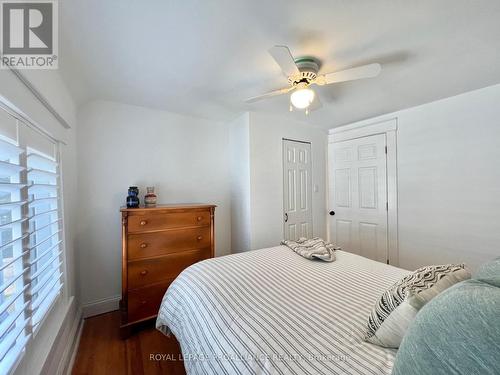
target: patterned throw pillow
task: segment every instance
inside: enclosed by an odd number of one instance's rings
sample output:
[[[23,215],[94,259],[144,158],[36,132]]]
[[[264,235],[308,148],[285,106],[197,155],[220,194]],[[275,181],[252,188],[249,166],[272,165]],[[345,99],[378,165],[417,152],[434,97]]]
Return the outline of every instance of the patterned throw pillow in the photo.
[[[448,264],[446,265],[428,266],[420,268],[403,278],[383,293],[379,300],[374,307],[368,319],[368,327],[365,340],[377,345],[392,348],[398,348],[409,325],[421,308],[434,297],[449,287],[463,280],[470,279],[471,275],[464,264]]]

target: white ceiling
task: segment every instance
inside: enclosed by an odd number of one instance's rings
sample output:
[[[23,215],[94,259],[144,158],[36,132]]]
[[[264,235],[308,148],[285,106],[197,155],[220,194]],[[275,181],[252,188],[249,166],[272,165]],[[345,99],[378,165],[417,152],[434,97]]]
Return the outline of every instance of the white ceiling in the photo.
[[[323,1],[261,0],[62,0],[60,4],[61,57],[60,65],[63,76],[80,104],[93,99],[103,99],[221,120],[229,119],[246,110],[266,111],[296,117],[327,128],[424,103],[500,82],[500,1],[496,0],[377,0],[327,0]],[[248,97],[286,86],[286,80],[267,51],[274,44],[287,44],[295,56],[314,55],[324,63],[321,72],[329,72],[372,62],[380,62],[384,68],[377,78],[317,88],[323,103],[323,108],[306,116],[301,113],[288,114],[288,96],[248,105],[243,102]]]

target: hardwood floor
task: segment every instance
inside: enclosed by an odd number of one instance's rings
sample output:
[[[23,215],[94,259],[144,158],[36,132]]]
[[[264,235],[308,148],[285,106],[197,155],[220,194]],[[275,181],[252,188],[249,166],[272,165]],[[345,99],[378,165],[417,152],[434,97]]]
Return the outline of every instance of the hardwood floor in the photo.
[[[90,318],[85,320],[80,342],[72,372],[73,375],[151,375],[161,374],[178,375],[185,374],[179,346],[175,338],[168,338],[156,330],[153,322],[145,328],[132,335],[126,340],[121,340],[119,334],[120,316],[119,311],[113,312]]]

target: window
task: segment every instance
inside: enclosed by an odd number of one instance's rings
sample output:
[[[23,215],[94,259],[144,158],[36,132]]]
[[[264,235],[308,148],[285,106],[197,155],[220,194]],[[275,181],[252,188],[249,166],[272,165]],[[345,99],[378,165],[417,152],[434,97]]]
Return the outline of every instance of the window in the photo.
[[[63,264],[62,227],[60,199],[61,190],[58,164],[59,144],[54,140],[16,114],[0,107],[0,373],[7,373],[24,352],[24,348],[43,321],[62,289]]]

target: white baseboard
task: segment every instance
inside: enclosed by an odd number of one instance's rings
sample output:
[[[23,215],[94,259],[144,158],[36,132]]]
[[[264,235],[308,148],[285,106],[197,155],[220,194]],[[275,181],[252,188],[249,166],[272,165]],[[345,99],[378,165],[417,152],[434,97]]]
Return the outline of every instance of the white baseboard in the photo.
[[[78,323],[75,337],[71,346],[68,346],[69,359],[65,365],[66,366],[60,366],[58,374],[63,374],[70,375],[72,371],[74,363],[79,346],[81,336],[84,324],[84,320],[82,316],[81,309],[80,309],[78,314],[79,318],[79,322]]]
[[[118,295],[119,296],[114,296],[88,303],[82,305],[82,310],[83,318],[87,318],[93,316],[109,312],[114,311],[119,309],[119,302],[122,296]]]
[[[40,374],[55,375],[62,375],[67,367],[71,359],[72,353],[77,345],[78,331],[82,321],[81,309],[77,309],[76,303],[73,296],[71,298],[65,319],[63,322],[55,340],[51,350],[46,358],[45,363]]]

